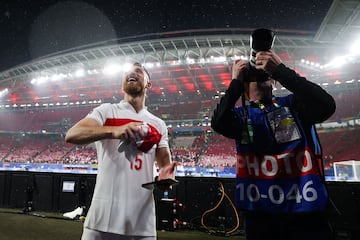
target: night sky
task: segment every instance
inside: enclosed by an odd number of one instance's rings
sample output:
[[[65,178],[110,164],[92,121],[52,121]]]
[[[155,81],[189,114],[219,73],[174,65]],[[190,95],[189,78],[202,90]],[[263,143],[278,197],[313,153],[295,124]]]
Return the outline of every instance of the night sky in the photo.
[[[0,5],[0,71],[45,55],[87,44],[118,38],[154,33],[194,29],[229,28],[252,28],[265,27],[275,29],[284,29],[308,31],[317,31],[331,4],[331,0],[223,0],[166,0],[160,1],[140,0],[118,0],[108,1],[104,0],[72,1],[44,0],[1,0]]]

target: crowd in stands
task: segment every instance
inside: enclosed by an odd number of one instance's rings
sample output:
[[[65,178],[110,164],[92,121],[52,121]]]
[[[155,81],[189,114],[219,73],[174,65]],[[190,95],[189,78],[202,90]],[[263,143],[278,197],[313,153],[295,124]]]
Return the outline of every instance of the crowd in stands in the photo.
[[[234,140],[228,139],[222,136],[217,135],[213,135],[209,140],[208,145],[198,164],[201,167],[235,167],[236,163],[236,152]]]
[[[12,137],[7,137],[1,138],[0,145],[0,161],[15,163],[21,163],[66,164],[88,164],[97,163],[96,152],[93,146],[76,146],[65,143],[63,139],[60,136],[56,137],[41,136],[37,135],[33,136],[29,135],[21,136],[16,135]]]
[[[0,161],[6,162],[23,163],[42,163],[65,164],[96,164],[97,160],[96,151],[93,145],[76,146],[65,143],[61,137],[17,136],[10,137],[0,137]],[[209,135],[203,134],[198,136],[182,136],[171,139],[171,151],[173,159],[179,162],[185,167],[235,167],[236,161],[236,154],[233,140],[215,134]],[[327,169],[332,168],[332,161],[358,160],[360,153],[360,129],[356,129],[349,131],[336,131],[320,133],[319,136],[322,142],[325,167]]]
[[[323,154],[324,162],[325,169],[329,169],[333,167],[333,161],[338,161],[359,160],[360,152],[360,147],[359,149],[360,141],[360,128],[356,128],[352,130],[345,131],[341,129],[337,131],[324,132],[319,134],[319,137],[322,143]]]
[[[348,118],[356,117],[360,118],[360,109],[359,105],[360,101],[360,94],[358,93],[339,93],[341,94],[334,95],[334,97],[336,104],[336,112],[332,115],[328,121],[341,121]]]
[[[93,145],[77,146],[65,143],[63,137],[67,129],[87,114],[92,109],[89,107],[77,107],[73,108],[59,108],[30,110],[0,111],[0,162],[41,163],[74,164],[97,164],[96,152]],[[170,147],[173,159],[188,167],[235,167],[236,161],[235,145],[233,141],[215,133],[206,131],[186,134],[175,134],[170,130]],[[334,161],[359,160],[360,152],[360,129],[358,125],[352,128],[321,131],[319,136],[322,143],[325,168],[330,169]],[[162,105],[152,105],[150,110],[160,117],[165,117],[165,121],[173,119],[183,119],[200,118],[204,116],[210,116],[216,104],[216,100],[203,100],[205,101]],[[360,101],[360,94],[343,94],[334,95],[337,105],[337,110],[329,121],[339,122],[351,117],[360,118],[360,109],[358,105]]]

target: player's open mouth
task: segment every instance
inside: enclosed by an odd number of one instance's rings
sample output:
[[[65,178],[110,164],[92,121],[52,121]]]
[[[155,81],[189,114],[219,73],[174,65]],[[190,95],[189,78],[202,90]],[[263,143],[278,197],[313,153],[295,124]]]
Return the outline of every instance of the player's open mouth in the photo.
[[[128,83],[133,82],[137,82],[138,80],[136,78],[132,77],[128,78],[127,81]]]

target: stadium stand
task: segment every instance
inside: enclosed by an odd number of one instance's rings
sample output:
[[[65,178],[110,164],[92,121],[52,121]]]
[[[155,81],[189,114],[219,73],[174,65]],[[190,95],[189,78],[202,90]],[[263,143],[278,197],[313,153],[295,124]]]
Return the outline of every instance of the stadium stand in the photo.
[[[95,106],[76,106],[70,107],[39,108],[11,110],[0,110],[0,161],[6,162],[29,163],[83,164],[96,164],[96,152],[93,146],[77,146],[66,144],[63,140],[63,136],[68,128],[87,114]],[[178,126],[183,130],[179,133],[169,128],[172,155],[174,160],[181,162],[184,166],[217,167],[234,167],[236,160],[235,150],[233,141],[210,131],[209,125],[184,127]],[[358,146],[360,142],[360,128],[356,125],[321,129],[319,135],[323,148],[323,152],[326,169],[331,169],[333,161],[358,160],[360,153]],[[205,119],[198,119],[207,116],[208,122],[217,101],[212,99],[197,102],[193,101],[177,103],[154,104],[149,107],[151,111],[168,122],[179,122],[185,119],[197,119],[198,124]],[[337,111],[327,122],[340,123],[352,118],[358,118],[360,110],[356,104],[360,99],[359,93],[340,93],[334,95],[337,105]],[[201,134],[190,131],[192,127],[203,129]]]
[[[222,136],[218,135],[214,135],[209,138],[208,145],[205,152],[202,156],[200,161],[199,161],[198,165],[202,167],[235,167],[236,161],[236,153],[235,149],[234,140],[228,139]]]
[[[329,120],[330,121],[340,121],[347,118],[354,117],[359,117],[360,115],[360,110],[359,106],[360,100],[360,94],[355,92],[356,93],[342,93],[334,95],[333,96],[336,102],[337,108],[336,106],[336,111],[333,115]]]
[[[33,162],[36,163],[54,163],[58,164],[65,163],[67,162],[63,160],[66,155],[71,152],[74,147],[74,145],[70,144],[64,142],[63,139],[57,139],[53,141],[55,142],[50,143],[44,151],[40,154],[35,157],[34,156]]]

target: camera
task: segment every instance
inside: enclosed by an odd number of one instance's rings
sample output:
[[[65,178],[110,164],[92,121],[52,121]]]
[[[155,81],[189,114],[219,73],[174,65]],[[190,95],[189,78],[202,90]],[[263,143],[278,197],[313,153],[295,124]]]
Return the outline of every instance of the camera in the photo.
[[[250,56],[250,68],[247,73],[245,79],[245,81],[250,82],[255,81],[259,82],[266,81],[269,77],[267,73],[261,70],[258,70],[254,67],[256,66],[255,59],[257,52],[262,51],[269,51],[273,46],[273,45],[275,38],[275,33],[269,29],[261,28],[253,31],[250,37],[250,49],[251,47]]]
[[[273,47],[274,39],[275,41],[275,36],[274,32],[268,29],[261,28],[253,31],[250,37],[250,45],[251,49],[250,58],[250,62],[251,66],[255,67],[256,63],[255,62],[256,53],[259,51],[268,51]]]

